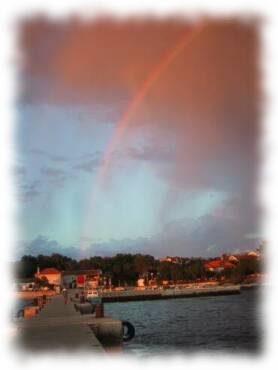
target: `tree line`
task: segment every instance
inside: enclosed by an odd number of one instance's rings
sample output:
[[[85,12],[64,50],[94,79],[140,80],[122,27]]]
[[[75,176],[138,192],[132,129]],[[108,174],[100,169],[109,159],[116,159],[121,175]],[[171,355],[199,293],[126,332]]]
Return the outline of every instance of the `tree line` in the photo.
[[[112,280],[112,284],[117,285],[135,285],[139,277],[143,277],[150,279],[154,277],[160,282],[164,280],[175,282],[180,281],[195,281],[199,279],[204,280],[215,278],[219,279],[223,278],[235,281],[240,281],[248,275],[261,272],[261,265],[260,261],[252,257],[245,255],[240,258],[238,264],[233,268],[225,268],[221,273],[217,273],[207,270],[204,265],[209,260],[201,258],[180,258],[178,263],[157,260],[152,255],[132,254],[118,254],[112,257],[105,257],[95,256],[88,258],[82,259],[78,261],[67,256],[56,253],[49,256],[40,254],[39,256],[24,255],[20,261],[15,262],[13,268],[15,273],[15,277],[19,279],[29,278],[33,278],[38,266],[41,269],[52,267],[56,268],[61,271],[97,269],[101,270],[103,275]]]

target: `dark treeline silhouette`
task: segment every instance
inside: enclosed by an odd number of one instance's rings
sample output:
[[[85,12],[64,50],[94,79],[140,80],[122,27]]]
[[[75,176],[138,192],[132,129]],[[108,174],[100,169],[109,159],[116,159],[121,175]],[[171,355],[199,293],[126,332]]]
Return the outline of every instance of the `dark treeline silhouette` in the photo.
[[[124,284],[135,285],[138,278],[144,276],[149,278],[156,277],[158,281],[166,280],[175,282],[180,281],[195,281],[199,279],[205,280],[214,277],[240,281],[246,276],[252,274],[261,272],[261,261],[246,255],[242,255],[237,266],[232,269],[226,267],[220,274],[210,271],[204,267],[209,260],[201,258],[185,258],[179,257],[176,263],[165,261],[159,261],[150,255],[134,254],[118,254],[112,257],[104,257],[96,256],[79,260],[79,261],[63,255],[56,253],[49,256],[45,255],[38,255],[37,257],[29,255],[24,255],[20,261],[15,262],[13,267],[16,279],[33,278],[38,267],[41,269],[49,267],[54,267],[62,271],[96,269],[101,269],[103,274],[107,277],[111,278],[113,284]]]

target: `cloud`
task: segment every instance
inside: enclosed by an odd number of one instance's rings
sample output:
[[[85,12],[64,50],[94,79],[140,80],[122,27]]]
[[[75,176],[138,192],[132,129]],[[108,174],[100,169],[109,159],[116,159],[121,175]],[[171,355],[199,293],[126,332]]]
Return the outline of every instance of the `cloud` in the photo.
[[[61,169],[50,167],[43,167],[45,168],[41,168],[41,173],[47,176],[52,177],[60,177],[65,175],[65,171]]]
[[[166,162],[173,161],[175,158],[173,151],[169,148],[166,147],[162,148],[157,148],[153,147],[149,144],[139,148],[135,147],[129,146],[125,152],[124,151],[124,156],[125,156],[131,159],[138,160],[146,161],[159,162]]]
[[[43,176],[47,177],[48,183],[53,186],[56,187],[63,187],[68,180],[71,179],[75,178],[75,175],[68,172],[60,168],[59,168],[47,166],[46,167],[42,167],[40,171]]]
[[[248,233],[244,235],[244,238],[248,240],[250,239],[255,240],[260,240],[262,239],[261,234],[257,233]]]
[[[40,181],[39,180],[35,180],[28,184],[20,184],[18,190],[18,197],[19,201],[24,202],[28,202],[32,200],[36,197],[42,192],[38,190],[38,189],[40,185]]]
[[[19,241],[17,244],[16,253],[16,257],[19,258],[23,255],[33,255],[35,256],[39,254],[49,255],[53,253],[59,253],[63,254],[64,250],[64,248],[60,243],[55,240],[51,239],[46,236],[42,235],[38,235],[36,238],[28,242],[26,241]],[[69,247],[68,246],[67,252],[64,253],[67,255],[74,255],[75,251],[76,250]]]
[[[112,256],[118,253],[136,253],[143,249],[141,247],[147,243],[147,239],[145,238],[132,239],[114,240],[107,242],[94,243],[87,246],[86,249],[82,249],[75,246],[64,246],[57,241],[43,235],[39,235],[31,241],[19,241],[16,250],[16,258],[19,258],[24,255],[32,255],[45,254],[49,255],[53,253],[59,253],[78,259],[85,258],[96,255],[105,256]],[[88,238],[85,237],[85,241],[89,242]]]
[[[100,163],[100,160],[96,158],[94,159],[88,160],[80,163],[74,166],[75,169],[81,170],[89,173],[94,171],[95,170],[96,170]]]
[[[26,175],[27,173],[27,171],[25,167],[24,166],[16,165],[15,167],[14,165],[13,172],[16,175],[14,176],[19,176]]]
[[[259,46],[257,22],[227,19],[210,19],[203,31],[186,47],[160,76],[131,117],[128,129],[116,149],[129,159],[147,161],[156,175],[169,186],[162,208],[164,213],[179,201],[179,197],[190,191],[219,191],[225,193],[230,200],[221,208],[199,221],[180,220],[168,225],[151,245],[158,250],[160,242],[165,251],[170,244],[177,248],[187,241],[190,253],[200,253],[211,245],[216,245],[215,249],[241,246],[243,235],[257,232],[260,213],[256,204],[259,160],[258,148],[261,100],[259,68]],[[196,25],[177,19],[135,21],[125,20],[100,19],[94,22],[69,21],[63,22],[41,18],[34,18],[23,23],[20,42],[24,60],[21,70],[24,94],[21,98],[24,102],[58,104],[66,106],[81,103],[108,107],[115,124],[130,105],[130,101],[140,90],[150,72],[163,60],[163,56],[173,48],[184,32],[193,30]],[[91,157],[79,163],[72,168],[86,172],[94,171],[99,163],[97,158]],[[53,179],[63,179],[66,175],[62,169],[44,168],[44,174]],[[141,145],[130,145],[130,139],[146,138]],[[104,123],[99,110],[96,122]],[[164,236],[169,243],[163,242]],[[115,161],[121,159],[115,155]]]
[[[196,220],[188,218],[179,219],[165,225],[161,233],[153,238],[150,242],[150,246],[152,250],[161,255],[169,254],[169,246],[172,254],[174,252],[178,255],[199,257],[209,257],[216,256],[223,253],[228,252],[232,253],[237,246],[241,250],[245,249],[248,244],[244,240],[244,231],[242,227],[239,229],[237,220],[219,219],[211,215],[208,216],[203,216]]]
[[[28,202],[32,200],[40,194],[41,193],[37,190],[35,189],[33,190],[27,190],[23,192],[19,195],[18,199],[23,202]]]
[[[33,190],[39,186],[40,185],[40,181],[39,180],[35,180],[33,181],[29,184],[21,184],[20,187],[22,190]]]
[[[70,159],[64,156],[54,155],[51,156],[52,161],[57,162],[68,162]]]
[[[130,132],[152,132],[152,141],[139,149],[129,148],[126,155],[142,160],[153,159],[153,163],[165,153],[172,155],[172,165],[163,167],[156,163],[153,168],[166,181],[176,187],[191,189],[209,188],[238,191],[240,185],[247,182],[251,184],[256,181],[259,104],[260,93],[259,88],[258,61],[259,57],[257,23],[232,19],[209,19],[207,25],[179,55],[157,80],[131,118],[127,137],[122,139],[120,146],[124,147],[129,141]],[[21,48],[26,60],[21,72],[26,78],[23,89],[30,100],[34,99],[63,104],[91,102],[108,107],[115,112],[114,123],[118,121],[120,115],[129,105],[130,99],[139,91],[145,79],[186,30],[191,31],[198,26],[177,18],[161,20],[148,19],[120,21],[106,18],[91,22],[72,21],[60,22],[43,18],[35,18],[22,23]],[[80,165],[80,169],[91,172],[96,164],[92,161]],[[48,79],[42,92],[35,83],[35,79],[44,85],[44,79]],[[119,101],[122,95],[126,97],[124,106]],[[77,93],[72,97],[69,90],[73,90]],[[175,149],[169,152],[169,145]]]
[[[61,155],[56,155],[48,152],[44,150],[34,148],[30,150],[30,153],[41,156],[44,156],[54,161],[62,161],[60,162],[67,161],[72,161],[79,160],[99,156],[103,153],[101,151],[97,150],[93,152],[88,152],[84,154],[78,156],[72,157],[65,156]]]
[[[147,72],[176,41],[185,30],[190,28],[186,22],[174,20],[156,21],[155,19],[142,21],[129,20],[120,22],[114,19],[99,19],[93,22],[72,21],[60,22],[40,17],[36,17],[22,22],[19,43],[23,56],[23,62],[21,69],[28,83],[24,90],[24,99],[30,101],[61,101],[70,103],[81,99],[83,103],[87,101],[104,102],[126,101],[144,79]]]
[[[48,153],[46,151],[39,149],[32,149],[29,151],[33,154],[40,156],[48,156]]]
[[[28,242],[22,243],[20,250],[20,254],[31,254],[35,255],[39,253],[45,254],[56,253],[61,253],[77,259],[98,255],[103,256],[112,256],[118,253],[140,253],[151,254],[158,257],[170,254],[187,257],[214,257],[226,253],[238,253],[254,249],[258,246],[262,238],[260,234],[253,235],[252,231],[256,225],[251,228],[249,220],[245,218],[243,223],[241,217],[238,217],[238,209],[235,201],[228,200],[227,205],[218,212],[213,212],[195,219],[189,217],[176,219],[162,225],[160,232],[150,238],[140,237],[134,239],[128,238],[119,240],[101,241],[95,242],[89,237],[81,237],[81,243],[82,247],[75,246],[67,247],[62,245],[56,241],[50,239],[45,236],[39,236],[32,241]],[[246,229],[253,238],[246,238]]]
[[[42,156],[47,158],[55,162],[66,162],[70,161],[70,158],[65,156],[58,155],[54,155],[43,150],[39,149],[33,149],[29,151],[36,156]]]

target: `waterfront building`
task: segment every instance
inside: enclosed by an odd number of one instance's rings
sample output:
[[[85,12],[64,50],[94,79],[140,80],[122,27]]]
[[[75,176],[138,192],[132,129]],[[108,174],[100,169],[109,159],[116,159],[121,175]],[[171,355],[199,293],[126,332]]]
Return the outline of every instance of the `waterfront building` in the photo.
[[[219,259],[215,259],[204,264],[204,267],[209,271],[218,273],[222,272],[225,268],[234,268],[235,266],[235,264],[226,260],[225,260],[222,258],[217,258]]]
[[[63,284],[68,286],[75,287],[85,287],[85,286],[89,288],[96,289],[101,283],[102,271],[99,269],[90,269],[86,270],[78,270],[64,271],[62,276]]]
[[[145,279],[144,278],[140,278],[137,280],[137,284],[138,288],[144,288],[145,286]]]
[[[49,283],[50,284],[57,285],[61,285],[62,281],[62,272],[55,268],[54,268],[50,267],[52,268],[47,268],[40,270],[38,267],[37,273],[36,271],[35,277],[40,279],[45,278],[46,278]]]
[[[167,257],[163,257],[159,259],[160,262],[164,262],[177,263],[175,264],[181,263],[182,260],[181,257],[175,256],[174,257],[170,256],[165,256]]]
[[[239,261],[239,260],[236,256],[232,255],[228,257],[228,260],[229,262],[237,264]]]
[[[260,257],[260,252],[258,251],[251,251],[247,253],[248,258],[249,257],[253,257],[259,259]]]

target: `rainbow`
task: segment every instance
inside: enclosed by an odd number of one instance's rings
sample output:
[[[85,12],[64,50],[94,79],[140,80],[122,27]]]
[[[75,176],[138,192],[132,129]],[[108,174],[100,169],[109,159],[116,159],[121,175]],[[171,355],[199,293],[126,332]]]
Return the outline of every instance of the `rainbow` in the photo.
[[[89,202],[87,216],[85,220],[84,236],[90,228],[93,211],[95,204],[97,191],[104,183],[106,175],[109,169],[113,152],[120,142],[129,125],[130,121],[136,110],[161,75],[178,56],[184,48],[189,46],[196,36],[200,34],[206,26],[206,22],[201,22],[200,24],[189,31],[184,32],[175,45],[171,48],[166,53],[148,74],[137,92],[129,103],[127,108],[118,121],[111,139],[103,156],[99,167],[91,196]],[[86,249],[81,244],[80,249],[82,250]]]

